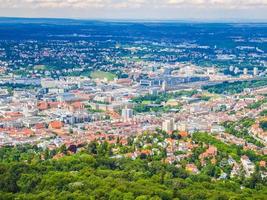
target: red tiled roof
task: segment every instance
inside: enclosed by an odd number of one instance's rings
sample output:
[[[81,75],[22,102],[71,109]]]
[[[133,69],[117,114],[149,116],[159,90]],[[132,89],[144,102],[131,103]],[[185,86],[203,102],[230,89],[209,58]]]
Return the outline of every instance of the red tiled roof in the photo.
[[[13,117],[18,117],[23,116],[23,114],[19,112],[9,112],[4,115],[8,116]]]
[[[37,125],[36,123],[34,127],[37,129],[41,129],[45,128],[45,124],[43,123],[37,123]]]
[[[180,130],[179,135],[181,135],[181,137],[187,137],[188,135],[189,134],[185,131],[181,131]]]
[[[25,129],[22,129],[22,133],[25,135],[32,135],[33,133],[33,131],[27,128],[23,128]]]
[[[46,102],[39,102],[38,105],[38,109],[40,110],[44,110],[48,109],[48,103]]]
[[[75,108],[81,108],[85,105],[83,103],[79,102],[75,102],[70,105],[73,106]]]
[[[64,124],[60,121],[54,121],[50,122],[49,126],[54,129],[61,129],[62,128]]]

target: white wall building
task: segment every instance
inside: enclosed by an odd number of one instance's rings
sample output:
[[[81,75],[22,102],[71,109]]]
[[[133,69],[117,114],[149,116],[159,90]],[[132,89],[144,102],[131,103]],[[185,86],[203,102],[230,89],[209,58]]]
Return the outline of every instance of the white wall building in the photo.
[[[133,117],[133,110],[132,109],[124,108],[126,109],[122,109],[122,115],[121,113],[122,120],[126,122],[132,119]]]
[[[162,130],[167,131],[165,132],[170,132],[174,130],[174,119],[169,119],[165,120],[162,124]]]

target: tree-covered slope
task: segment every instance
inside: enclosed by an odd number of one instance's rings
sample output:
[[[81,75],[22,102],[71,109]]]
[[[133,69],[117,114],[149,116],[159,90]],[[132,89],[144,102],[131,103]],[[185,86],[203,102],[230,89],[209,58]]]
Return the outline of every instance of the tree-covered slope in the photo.
[[[255,183],[257,177],[253,177],[243,183],[243,187],[240,186],[240,180],[227,180],[221,181],[212,179],[206,175],[191,175],[182,169],[172,165],[164,164],[160,161],[155,161],[147,159],[139,159],[133,160],[124,158],[118,159],[113,159],[108,156],[109,148],[105,145],[98,145],[96,154],[92,154],[92,145],[90,145],[81,152],[71,155],[67,155],[57,159],[50,159],[51,155],[59,152],[43,151],[37,148],[30,147],[18,148],[5,148],[0,151],[1,156],[0,171],[0,199],[6,200],[11,199],[53,199],[57,200],[62,199],[94,199],[99,200],[103,199],[126,200],[161,199],[165,200],[172,199],[179,199],[183,200],[192,199],[260,199],[264,200],[267,196],[267,187],[262,183]]]

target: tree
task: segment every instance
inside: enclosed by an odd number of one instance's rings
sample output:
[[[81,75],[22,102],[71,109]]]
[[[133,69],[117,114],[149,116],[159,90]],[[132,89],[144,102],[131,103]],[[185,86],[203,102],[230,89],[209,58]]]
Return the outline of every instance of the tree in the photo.
[[[97,146],[98,146],[96,141],[92,141],[94,142],[89,143],[87,147],[87,149],[88,153],[93,154],[97,154]]]
[[[41,178],[36,174],[22,174],[20,178],[17,183],[18,183],[18,188],[19,186],[20,191],[27,193],[28,193],[34,190],[37,185],[38,185],[41,180]]]
[[[113,190],[112,190],[109,196],[109,200],[123,200],[124,198],[124,197],[123,193],[116,189],[115,189]]]
[[[59,151],[60,153],[67,154],[67,149],[65,144],[64,144],[60,147]]]

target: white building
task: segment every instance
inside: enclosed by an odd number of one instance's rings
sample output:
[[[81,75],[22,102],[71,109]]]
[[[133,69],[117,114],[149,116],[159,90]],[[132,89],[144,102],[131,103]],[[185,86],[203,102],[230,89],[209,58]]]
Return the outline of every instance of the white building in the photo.
[[[248,70],[249,69],[245,68],[243,70],[243,75],[247,75],[248,74]]]
[[[255,167],[254,163],[250,161],[250,159],[246,156],[242,156],[241,158],[241,162],[242,164],[247,177],[251,176],[254,172],[255,171]]]
[[[236,74],[240,73],[239,72],[239,68],[237,67],[235,67],[234,72]]]
[[[55,80],[50,78],[42,78],[41,81],[41,86],[44,88],[54,88],[58,87],[58,81]]]
[[[259,74],[258,68],[256,67],[254,67],[253,70],[253,75],[256,76]]]
[[[187,129],[187,122],[183,121],[183,122],[176,123],[176,129],[180,131],[187,131],[188,127]]]
[[[126,109],[122,109],[122,115],[121,113],[122,120],[126,122],[132,119],[133,117],[133,110],[132,109],[124,108]]]
[[[167,81],[163,81],[162,85],[162,89],[161,87],[162,91],[165,91],[163,92],[167,91],[168,87]]]
[[[162,124],[162,130],[167,131],[165,132],[170,132],[174,130],[174,119],[169,119],[165,120]]]

